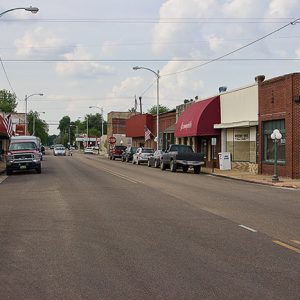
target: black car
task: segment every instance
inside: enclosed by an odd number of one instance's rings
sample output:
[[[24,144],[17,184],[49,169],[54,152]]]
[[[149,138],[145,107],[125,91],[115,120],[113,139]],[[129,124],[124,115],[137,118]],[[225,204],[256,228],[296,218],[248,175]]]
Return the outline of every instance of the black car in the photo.
[[[138,148],[139,147],[128,146],[130,147],[126,147],[128,148],[123,152],[121,160],[124,162],[128,162],[132,161],[133,155],[136,151]]]

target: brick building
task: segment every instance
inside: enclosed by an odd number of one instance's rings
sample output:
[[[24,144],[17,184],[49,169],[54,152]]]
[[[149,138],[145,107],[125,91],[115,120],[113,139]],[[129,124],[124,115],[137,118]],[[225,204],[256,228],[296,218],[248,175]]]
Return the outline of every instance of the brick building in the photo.
[[[264,77],[259,83],[259,130],[257,142],[259,169],[259,173],[264,174],[273,174],[274,166],[274,143],[270,136],[274,129],[279,129],[282,135],[281,139],[278,146],[278,172],[279,176],[285,176],[293,178],[300,178],[300,73],[293,73],[263,81]]]

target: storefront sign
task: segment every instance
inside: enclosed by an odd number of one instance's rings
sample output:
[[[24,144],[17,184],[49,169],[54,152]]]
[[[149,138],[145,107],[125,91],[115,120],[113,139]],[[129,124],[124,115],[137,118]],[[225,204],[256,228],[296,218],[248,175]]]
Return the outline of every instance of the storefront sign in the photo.
[[[182,122],[181,125],[180,130],[188,129],[192,128],[192,121],[189,121],[189,122],[185,124]]]

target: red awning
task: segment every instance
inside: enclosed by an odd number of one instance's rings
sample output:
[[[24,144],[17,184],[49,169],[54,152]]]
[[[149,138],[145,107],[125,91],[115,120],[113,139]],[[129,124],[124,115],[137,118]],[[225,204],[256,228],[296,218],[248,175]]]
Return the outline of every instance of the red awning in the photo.
[[[5,135],[7,135],[7,131],[3,123],[3,119],[1,115],[0,117],[0,134]]]
[[[204,136],[211,136],[220,134],[219,130],[214,129],[214,124],[220,124],[220,97],[216,96],[205,100],[199,101],[193,104],[184,111],[180,116],[176,124],[175,133],[175,137],[181,137]]]

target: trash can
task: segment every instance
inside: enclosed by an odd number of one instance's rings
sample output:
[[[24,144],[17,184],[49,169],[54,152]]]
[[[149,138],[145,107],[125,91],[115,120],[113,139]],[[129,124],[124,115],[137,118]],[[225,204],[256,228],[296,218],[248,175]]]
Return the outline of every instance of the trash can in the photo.
[[[219,164],[220,170],[231,170],[231,156],[230,152],[220,152],[219,154],[218,152],[219,158]]]

